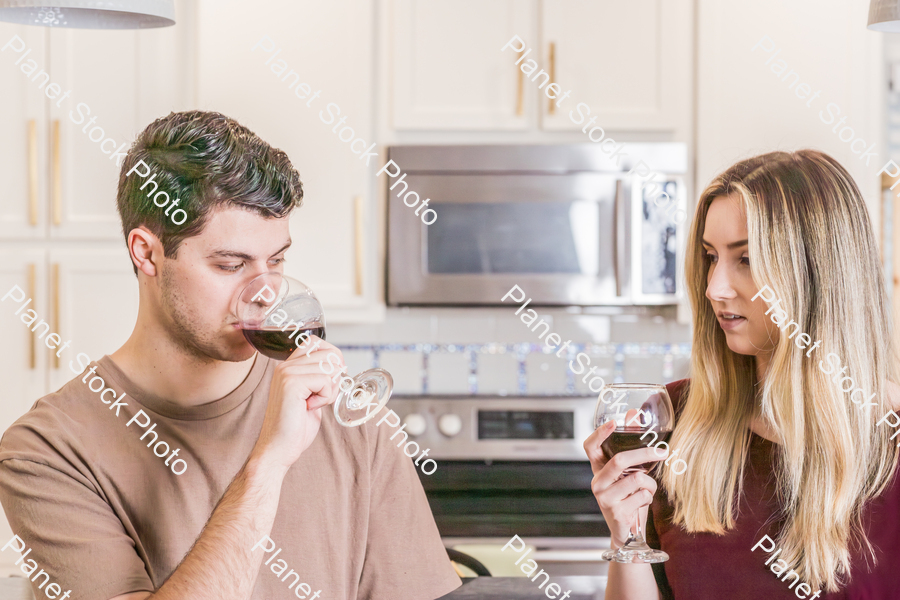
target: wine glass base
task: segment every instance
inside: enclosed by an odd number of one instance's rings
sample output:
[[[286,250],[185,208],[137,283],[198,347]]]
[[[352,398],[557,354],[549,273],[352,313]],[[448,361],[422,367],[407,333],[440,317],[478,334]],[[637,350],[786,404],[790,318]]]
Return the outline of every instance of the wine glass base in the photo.
[[[334,414],[339,424],[346,427],[353,427],[358,426],[374,418],[381,410],[390,398],[393,384],[391,375],[382,369],[370,369],[354,377],[353,384],[349,389],[341,391],[334,403]]]
[[[660,563],[669,560],[669,555],[661,550],[656,550],[647,546],[639,547],[629,548],[623,547],[616,550],[608,550],[602,553],[602,559],[608,561],[613,561],[621,563]]]

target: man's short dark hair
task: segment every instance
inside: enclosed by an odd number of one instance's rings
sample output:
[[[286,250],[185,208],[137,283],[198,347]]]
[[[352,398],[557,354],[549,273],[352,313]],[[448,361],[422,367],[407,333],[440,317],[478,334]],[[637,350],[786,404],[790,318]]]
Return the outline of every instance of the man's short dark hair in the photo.
[[[220,113],[195,110],[170,114],[153,122],[138,136],[123,162],[118,185],[117,206],[126,240],[131,230],[143,225],[161,240],[166,258],[174,257],[182,241],[201,233],[213,209],[228,206],[242,207],[266,217],[281,218],[302,204],[303,191],[299,175],[284,151],[272,147],[247,128]],[[127,175],[141,160],[148,165],[160,192],[165,191],[172,201],[180,199],[178,207],[187,213],[187,218],[182,225],[175,224],[165,209],[154,204],[151,184],[144,190],[140,189],[152,176],[141,177],[137,171]]]

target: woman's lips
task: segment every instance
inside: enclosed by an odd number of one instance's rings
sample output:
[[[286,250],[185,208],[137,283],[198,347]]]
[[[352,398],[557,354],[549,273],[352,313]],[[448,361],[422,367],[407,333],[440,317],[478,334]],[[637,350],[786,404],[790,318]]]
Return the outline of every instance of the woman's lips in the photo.
[[[718,321],[723,330],[727,331],[732,330],[746,322],[746,318],[730,313],[720,313],[718,316]]]

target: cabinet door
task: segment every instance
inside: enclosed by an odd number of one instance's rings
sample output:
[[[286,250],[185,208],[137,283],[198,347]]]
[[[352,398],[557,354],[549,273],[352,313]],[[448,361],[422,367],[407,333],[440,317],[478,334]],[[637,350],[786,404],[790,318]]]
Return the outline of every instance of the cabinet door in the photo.
[[[71,361],[78,368],[77,353],[86,353],[93,361],[118,349],[132,333],[138,314],[138,285],[126,248],[117,245],[104,248],[57,247],[49,251],[49,283],[51,299],[51,311],[58,316],[54,328],[66,342],[71,340],[71,346],[62,353],[60,358],[50,356],[50,388],[56,390],[76,375],[69,366]]]
[[[10,425],[27,411],[36,401],[47,393],[46,380],[47,348],[20,318],[32,307],[42,319],[48,317],[48,306],[45,282],[45,252],[4,245],[0,250],[0,298],[9,295],[5,300],[0,301],[0,338],[3,342],[0,346],[0,377],[3,383],[3,400],[0,404],[0,433],[5,432]],[[13,573],[14,563],[18,557],[15,553],[0,552],[0,577]],[[0,539],[6,540],[11,539],[12,533],[2,511],[0,511]],[[21,294],[13,286],[17,286],[25,295]],[[28,298],[32,298],[32,302],[26,305]],[[21,308],[20,315],[14,314]]]
[[[626,2],[611,0],[543,0],[541,6],[541,67],[553,72],[563,91],[572,90],[572,95],[551,112],[549,99],[541,95],[542,128],[552,130],[582,129],[585,125],[576,123],[581,118],[584,124],[591,117],[597,116],[596,125],[608,129],[672,131],[687,127],[690,111],[693,3],[689,0],[633,0]],[[589,114],[582,106],[582,114],[590,117],[580,117],[576,108],[579,103],[587,104]],[[554,49],[551,62],[551,43]]]
[[[44,344],[44,340],[38,338],[21,319],[32,308],[39,317],[49,323],[50,319],[48,296],[46,286],[45,251],[38,249],[25,249],[4,245],[0,250],[0,298],[9,296],[0,303],[0,339],[5,340],[0,346],[0,377],[4,383],[4,401],[0,403],[0,432],[5,431],[9,425],[30,408],[34,402],[47,393],[46,370],[50,350]],[[35,327],[39,320],[30,326]],[[19,315],[14,314],[20,309]]]
[[[52,82],[60,85],[64,93],[71,92],[69,97],[49,102],[49,124],[51,236],[57,238],[75,238],[112,239],[120,236],[120,225],[116,210],[116,191],[119,172],[118,159],[113,156],[119,148],[126,152],[139,126],[136,119],[137,103],[137,40],[141,32],[68,29],[52,29],[49,33]]]
[[[47,100],[39,87],[42,77],[36,83],[30,79],[40,75],[39,68],[46,67],[45,28],[0,23],[0,61],[2,65],[3,83],[0,95],[0,152],[0,181],[4,182],[0,190],[0,239],[31,239],[43,237],[46,233],[46,204],[47,192],[44,179],[46,155],[44,140],[47,132],[45,114]],[[35,71],[34,65],[40,65]]]
[[[470,130],[522,130],[528,127],[527,115],[533,107],[536,95],[515,64],[519,56],[513,49],[500,50],[516,35],[537,51],[534,19],[536,12],[533,0],[396,0],[393,4],[392,32],[393,48],[393,125],[395,129]]]
[[[377,157],[364,159],[350,150],[373,146],[371,53],[373,45],[373,3],[341,0],[325,3],[266,0],[254,3],[231,3],[226,11],[211,0],[200,1],[199,24],[199,103],[202,108],[222,112],[244,124],[270,144],[285,151],[302,178],[304,193],[303,205],[291,217],[292,248],[287,254],[286,272],[310,286],[323,303],[329,323],[377,318],[383,306],[378,297],[381,271],[376,251],[384,222],[376,209],[375,196],[376,172],[384,163]]]

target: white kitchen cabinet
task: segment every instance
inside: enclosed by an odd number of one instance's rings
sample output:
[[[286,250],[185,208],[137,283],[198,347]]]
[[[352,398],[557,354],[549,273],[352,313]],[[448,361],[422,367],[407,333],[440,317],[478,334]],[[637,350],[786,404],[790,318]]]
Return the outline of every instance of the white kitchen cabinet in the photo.
[[[72,90],[72,96],[64,101],[49,101],[50,155],[51,236],[64,239],[115,239],[121,236],[121,227],[116,208],[116,193],[122,157],[115,156],[117,152],[127,152],[137,134],[152,120],[188,106],[190,90],[181,86],[182,74],[191,62],[172,53],[189,30],[187,25],[179,20],[179,26],[148,31],[91,31],[89,35],[78,29],[55,29],[50,32],[50,60],[52,81],[60,83],[63,90]]]
[[[72,340],[72,345],[58,359],[54,356],[49,357],[50,389],[57,389],[75,376],[69,365],[70,361],[77,367],[79,362],[75,360],[78,353],[86,353],[93,361],[113,352],[123,345],[131,334],[137,319],[139,299],[138,285],[128,253],[124,247],[118,246],[79,248],[60,247],[50,250],[48,267],[51,303],[55,324],[53,330],[58,332],[64,341]],[[58,302],[58,319],[55,314]]]
[[[0,55],[0,64],[4,70],[4,92],[0,98],[0,139],[6,141],[0,149],[0,173],[5,183],[0,204],[0,236],[4,239],[115,239],[121,236],[115,201],[120,159],[113,156],[117,151],[126,152],[137,134],[153,119],[187,106],[193,89],[183,84],[191,69],[190,54],[175,55],[191,35],[190,1],[177,11],[183,25],[151,31],[117,31],[61,29],[0,24],[0,47],[12,43]],[[24,41],[25,51],[15,52],[22,45],[13,35]]]
[[[50,391],[58,389],[75,375],[68,366],[81,351],[95,360],[118,349],[129,337],[136,321],[138,309],[138,286],[127,251],[118,245],[92,247],[59,245],[49,250],[38,247],[21,248],[6,244],[0,248],[0,299],[16,285],[32,300],[18,315],[13,314],[23,303],[14,303],[17,293],[0,303],[0,335],[5,342],[0,349],[0,375],[5,383],[6,399],[0,406],[0,432],[4,431],[38,399]],[[37,335],[45,331],[43,326],[33,335],[20,318],[29,309],[35,309],[39,318],[50,325],[49,333],[58,333],[63,342],[72,341],[68,348],[51,350],[45,343],[47,333],[39,340]]]
[[[632,0],[628,2],[605,0],[586,2],[579,0],[542,0],[540,18],[542,47],[535,58],[543,68],[554,71],[555,77],[563,91],[572,90],[572,96],[557,108],[550,109],[550,100],[543,96],[541,102],[542,128],[549,130],[583,129],[570,116],[585,123],[589,117],[597,117],[596,124],[606,129],[642,131],[675,131],[690,112],[693,0]],[[582,106],[580,115],[575,106],[579,103],[586,103],[589,113]],[[536,87],[542,78],[530,86]]]
[[[487,0],[393,0],[391,21],[393,129],[400,130],[519,130],[541,128],[547,131],[571,131],[583,128],[569,118],[570,111],[578,121],[577,103],[585,103],[582,114],[597,118],[596,123],[609,130],[660,131],[685,136],[690,118],[693,0],[635,0],[625,3],[608,0]],[[518,54],[511,49],[500,51],[517,34],[525,43],[526,57],[517,67]],[[562,87],[557,100],[551,101],[544,92],[552,81]],[[520,68],[533,60],[537,66],[526,76]],[[549,81],[540,71],[551,74]]]
[[[21,71],[22,63],[33,57],[39,64],[45,64],[45,29],[0,22],[0,48],[5,47],[0,53],[0,73],[2,73],[3,89],[0,95],[0,141],[0,180],[3,184],[0,194],[0,240],[43,238],[46,234],[46,178],[41,178],[47,158],[46,145],[43,141],[47,134],[44,110],[43,92]]]
[[[4,431],[18,418],[32,406],[35,401],[47,393],[46,369],[50,351],[37,336],[32,334],[20,317],[30,309],[35,310],[41,319],[47,321],[51,318],[49,310],[50,304],[47,287],[46,252],[39,249],[25,249],[6,246],[0,248],[0,299],[17,286],[24,292],[25,300],[15,303],[19,296],[17,289],[9,298],[0,302],[0,339],[5,340],[0,346],[0,377],[3,381],[4,399],[0,404],[0,432]],[[33,299],[26,307],[27,298]],[[19,315],[14,313],[21,308]]]
[[[210,0],[201,0],[198,16],[199,32],[198,100],[200,108],[221,112],[244,124],[273,146],[284,150],[299,173],[304,187],[304,203],[291,217],[292,248],[287,252],[286,272],[310,286],[322,302],[328,323],[373,320],[383,317],[380,246],[384,220],[376,201],[375,185],[386,176],[374,177],[383,163],[379,157],[370,157],[367,163],[351,151],[351,143],[361,150],[374,144],[372,83],[373,3],[342,0],[325,3],[269,0],[253,3],[233,3],[224,8]],[[260,15],[278,15],[283,18],[271,19]]]
[[[520,55],[510,49],[500,51],[515,34],[533,45],[537,42],[535,22],[536,6],[533,0],[397,0],[393,4],[393,126],[397,129],[482,129],[525,130],[529,125],[525,114],[534,110],[535,92],[514,63]]]
[[[50,155],[51,235],[57,239],[88,238],[93,239],[116,238],[121,235],[116,206],[116,192],[119,170],[116,160],[111,160],[111,155],[124,144],[123,152],[128,149],[140,125],[136,120],[137,71],[136,49],[139,33],[131,31],[91,31],[89,35],[78,29],[55,29],[50,31],[50,70],[53,82],[58,83],[64,91],[71,90],[72,96],[62,101],[49,101]]]

